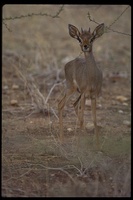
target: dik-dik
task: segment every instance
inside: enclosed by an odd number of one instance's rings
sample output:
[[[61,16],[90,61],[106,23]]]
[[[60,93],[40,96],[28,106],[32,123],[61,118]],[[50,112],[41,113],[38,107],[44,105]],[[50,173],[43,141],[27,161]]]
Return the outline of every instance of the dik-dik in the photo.
[[[90,31],[90,27],[88,30],[83,30],[81,27],[81,31],[80,31],[74,26],[70,24],[68,26],[70,36],[76,39],[77,39],[84,54],[84,58],[77,58],[69,62],[65,65],[66,90],[64,97],[61,100],[58,105],[59,114],[60,136],[61,141],[63,137],[63,125],[62,112],[65,105],[67,101],[70,96],[71,95],[77,91],[81,94],[80,95],[77,99],[74,104],[74,108],[78,118],[80,125],[81,128],[84,128],[84,122],[83,113],[84,115],[85,102],[86,98],[92,99],[91,100],[92,116],[93,118],[94,128],[97,139],[97,143],[99,140],[99,135],[97,126],[96,111],[96,100],[99,95],[101,91],[102,81],[102,72],[98,67],[96,64],[93,53],[93,42],[102,35],[103,35],[104,31],[104,24],[102,23],[95,28],[93,32]]]

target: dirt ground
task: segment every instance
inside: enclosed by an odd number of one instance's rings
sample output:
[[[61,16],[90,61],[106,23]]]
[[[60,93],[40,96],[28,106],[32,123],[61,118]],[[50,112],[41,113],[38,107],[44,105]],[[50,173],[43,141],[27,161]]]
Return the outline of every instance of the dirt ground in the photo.
[[[87,100],[84,114],[86,127],[85,130],[80,130],[78,125],[76,116],[74,112],[73,103],[77,94],[70,99],[65,108],[63,116],[64,124],[64,140],[62,144],[59,139],[58,110],[58,102],[63,95],[64,87],[64,65],[70,60],[78,56],[81,51],[78,42],[70,37],[68,33],[68,23],[72,24],[78,27],[88,28],[90,26],[92,31],[96,26],[95,22],[90,22],[87,13],[89,12],[94,20],[100,23],[104,22],[106,26],[112,24],[128,5],[100,5],[65,5],[58,18],[54,18],[41,14],[45,13],[53,15],[57,13],[61,5],[5,5],[3,8],[3,18],[10,17],[14,17],[31,13],[40,13],[39,15],[4,21],[3,28],[2,39],[3,43],[2,48],[2,196],[7,197],[92,197],[122,197],[131,195],[131,35],[131,8],[129,7],[113,25],[111,28],[122,33],[111,32],[106,33],[96,41],[93,48],[97,63],[103,72],[103,80],[102,93],[97,102],[97,116],[100,138],[100,149],[97,151],[95,134],[92,126],[91,107],[90,100]],[[126,33],[130,35],[120,34]],[[83,57],[83,53],[79,56]]]

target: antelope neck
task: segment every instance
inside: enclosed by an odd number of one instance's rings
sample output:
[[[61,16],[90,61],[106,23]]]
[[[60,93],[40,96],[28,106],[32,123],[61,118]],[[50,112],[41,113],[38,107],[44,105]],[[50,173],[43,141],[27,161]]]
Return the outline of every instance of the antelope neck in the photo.
[[[88,63],[89,61],[89,63],[93,60],[94,62],[94,58],[93,53],[92,51],[88,52],[90,51],[86,52],[84,52],[86,62]]]

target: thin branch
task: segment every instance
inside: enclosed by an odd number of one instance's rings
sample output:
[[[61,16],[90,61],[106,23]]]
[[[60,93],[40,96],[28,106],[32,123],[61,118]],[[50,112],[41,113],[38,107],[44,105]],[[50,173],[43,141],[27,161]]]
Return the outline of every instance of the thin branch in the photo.
[[[107,27],[105,27],[113,32],[124,35],[131,36],[131,34],[125,33],[111,29]]]
[[[62,12],[64,5],[62,5],[55,15],[51,16],[54,18],[59,18],[59,14]]]
[[[72,182],[76,184],[75,180],[73,178],[65,169],[65,167],[60,168],[62,167],[53,168],[55,167],[48,167],[42,164],[31,164],[33,163],[29,164],[32,166],[36,165],[34,166],[39,166],[45,169],[50,170],[54,170],[61,171],[67,175],[72,181]],[[67,167],[66,169],[68,169]],[[32,170],[34,170],[33,168]]]
[[[3,23],[9,32],[13,32],[12,31],[3,20]]]
[[[3,18],[3,21],[8,20],[12,20],[24,18],[28,17],[37,16],[46,16],[54,18],[59,18],[59,14],[62,12],[64,5],[62,5],[57,12],[57,13],[53,15],[45,13],[39,12],[41,13],[29,13],[25,15],[23,15],[12,17],[11,16],[9,17]]]
[[[5,21],[10,20],[14,20],[28,17],[39,16],[45,16],[54,18],[58,18],[61,16],[59,16],[63,9],[64,5],[62,5],[56,13],[56,14],[53,15],[45,13],[39,12],[41,13],[29,13],[25,15],[22,15],[13,17],[9,16],[11,17],[6,17],[2,19],[3,24],[4,24],[7,29],[7,30],[11,32],[11,30],[7,25],[5,22]]]
[[[59,119],[59,118],[52,107],[51,106],[51,110],[56,118],[57,118],[58,121]]]
[[[48,95],[45,101],[45,103],[46,105],[52,92],[55,87],[61,84],[62,84],[62,82],[60,83],[55,83],[50,90]]]
[[[130,6],[127,6],[121,14],[110,24],[108,28],[109,28],[115,23],[117,22],[115,21],[119,21],[118,20],[124,13]]]
[[[113,21],[110,25],[105,27],[105,31],[107,34],[107,29],[113,32],[115,32],[119,34],[128,35],[126,36],[131,36],[131,34],[125,33],[111,29],[110,27],[115,23],[117,22],[115,21],[119,21],[118,20],[124,13],[129,7],[130,6],[126,7],[126,9]],[[88,11],[87,17],[88,15],[89,20],[97,24],[101,24],[93,19],[92,18],[89,12]]]

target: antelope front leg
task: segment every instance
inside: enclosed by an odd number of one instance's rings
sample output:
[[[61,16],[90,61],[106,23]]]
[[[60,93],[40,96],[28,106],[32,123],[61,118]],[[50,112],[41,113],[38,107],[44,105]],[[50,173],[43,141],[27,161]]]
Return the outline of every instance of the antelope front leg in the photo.
[[[63,138],[63,120],[62,115],[63,109],[65,105],[66,99],[66,93],[63,98],[61,100],[58,105],[59,119],[60,135],[60,139],[62,142]]]
[[[82,95],[80,95],[74,104],[75,111],[78,117],[79,122],[80,124],[80,128],[83,129],[84,127],[84,117],[83,119],[84,115],[85,101],[85,97],[83,93]]]
[[[96,111],[96,98],[92,99],[91,100],[92,114],[94,126],[94,129],[97,141],[97,145],[99,148],[99,134],[97,124]]]
[[[58,105],[59,119],[60,134],[60,140],[63,141],[63,116],[62,118],[63,109],[66,104],[66,103],[70,96],[74,91],[74,89],[71,89],[70,91],[69,89],[61,100]]]
[[[80,93],[80,95],[74,103],[73,105],[75,110],[76,115],[77,115],[79,121],[79,112],[78,114],[79,108],[78,110],[79,105],[78,104],[80,103],[81,95]]]
[[[84,115],[85,103],[85,99],[84,92],[81,97],[80,104],[78,110],[79,108],[79,113],[80,127],[82,129],[84,129]]]

